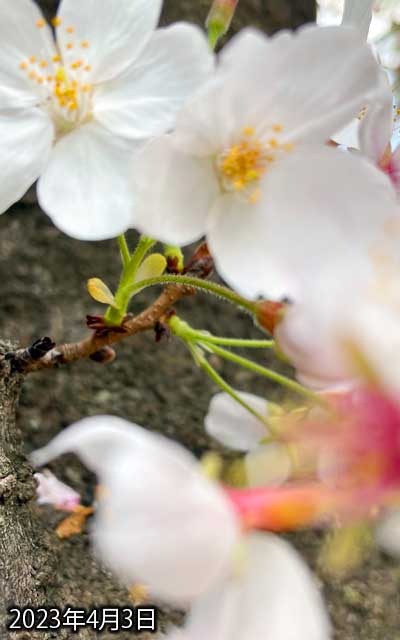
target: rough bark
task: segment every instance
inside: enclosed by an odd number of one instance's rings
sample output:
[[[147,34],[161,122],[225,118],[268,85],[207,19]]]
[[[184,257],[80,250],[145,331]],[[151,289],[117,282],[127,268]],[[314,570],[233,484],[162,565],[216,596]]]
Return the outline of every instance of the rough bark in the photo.
[[[51,543],[51,534],[44,531],[43,526],[32,508],[32,499],[35,494],[35,483],[32,470],[23,455],[23,446],[21,433],[16,424],[16,410],[23,377],[15,374],[11,375],[8,363],[2,359],[5,352],[9,351],[16,345],[6,342],[0,342],[0,631],[2,639],[11,638],[16,635],[6,628],[11,619],[7,611],[9,607],[38,606],[48,604],[48,592],[53,590],[54,580],[51,576],[55,569],[54,563],[56,556],[55,550]],[[30,634],[21,633],[19,638],[29,638]],[[42,638],[50,638],[51,634],[43,633]],[[54,604],[55,592],[50,596]]]
[[[126,592],[112,581],[111,577],[93,562],[85,545],[85,539],[65,543],[61,552],[60,542],[53,533],[44,526],[44,521],[33,500],[35,489],[32,469],[26,461],[21,434],[16,424],[16,408],[23,379],[17,374],[10,375],[9,364],[2,359],[4,352],[11,350],[16,345],[0,341],[0,637],[5,640],[15,636],[4,628],[8,619],[7,608],[14,606],[59,606],[102,603],[102,587],[107,579],[108,595],[114,606],[126,604]],[[282,27],[295,27],[314,18],[315,8],[314,0],[241,0],[232,28],[235,32],[242,26],[253,24],[271,33]],[[166,0],[162,20],[164,24],[180,19],[184,19],[203,24],[210,5],[210,0]],[[71,637],[70,632],[45,633],[22,632],[16,636],[22,640],[39,636],[44,640],[53,637]],[[43,0],[39,3],[48,17],[55,15],[58,0]],[[79,637],[94,637],[87,630],[79,632]],[[132,634],[119,634],[120,638],[133,638]]]

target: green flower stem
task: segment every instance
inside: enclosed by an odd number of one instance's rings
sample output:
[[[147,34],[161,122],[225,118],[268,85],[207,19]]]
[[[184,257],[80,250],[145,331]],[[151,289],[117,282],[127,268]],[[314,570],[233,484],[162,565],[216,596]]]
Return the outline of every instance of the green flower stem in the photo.
[[[315,402],[325,405],[325,402],[321,399],[319,395],[309,390],[291,379],[265,367],[222,348],[208,343],[207,346],[216,354],[227,360],[231,361],[271,380],[285,387],[298,394],[302,395]]]
[[[209,28],[208,33],[208,37],[209,45],[212,51],[214,51],[217,44],[222,34],[222,30],[220,26],[216,26],[214,25]]]
[[[204,356],[197,353],[193,353],[193,346],[187,343],[193,355],[195,360],[205,372],[221,389],[227,393],[237,402],[260,421],[268,429],[267,417],[262,415],[255,410],[245,401],[238,394],[217,372],[207,360]]]
[[[124,270],[126,269],[131,259],[131,257],[125,234],[121,234],[117,239],[118,241],[120,252]]]
[[[149,250],[154,246],[155,242],[154,240],[145,236],[141,236],[135,249],[132,255],[129,263],[124,271],[123,278],[123,282],[121,282],[121,286],[119,288],[121,291],[121,298],[123,295],[122,290],[128,287],[134,280],[138,269]]]
[[[125,264],[117,291],[115,295],[115,306],[108,308],[104,317],[106,324],[113,325],[120,325],[126,314],[129,302],[133,294],[129,293],[130,287],[134,287],[134,282],[137,271],[146,255],[155,243],[154,240],[145,236],[141,236],[133,253],[126,265]]]
[[[231,290],[223,286],[213,282],[191,277],[179,275],[163,275],[155,278],[150,278],[133,284],[126,288],[125,294],[130,298],[137,290],[146,288],[152,286],[167,284],[184,285],[192,287],[212,294],[226,300],[253,315],[256,313],[256,303],[242,297]]]
[[[228,338],[211,335],[202,332],[189,329],[187,333],[188,338],[201,342],[206,343],[239,348],[273,348],[276,343],[272,340],[262,340],[240,339]]]

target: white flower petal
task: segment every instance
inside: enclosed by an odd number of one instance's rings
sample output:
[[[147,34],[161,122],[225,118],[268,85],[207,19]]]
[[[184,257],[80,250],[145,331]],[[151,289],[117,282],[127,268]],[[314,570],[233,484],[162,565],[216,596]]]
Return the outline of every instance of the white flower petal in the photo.
[[[302,303],[292,305],[286,312],[282,320],[276,328],[274,336],[280,348],[296,369],[297,378],[305,385],[316,390],[324,390],[349,381],[350,373],[335,335],[335,327],[339,320],[338,316],[341,304],[340,291],[338,291],[337,305],[332,305],[332,298],[334,294],[330,285],[325,289],[319,285],[320,279],[314,288],[320,295],[318,300],[317,295],[310,300],[303,298]],[[314,314],[315,304],[318,304],[317,312]],[[353,294],[356,296],[356,286]]]
[[[382,549],[393,556],[400,557],[400,510],[393,510],[380,522],[375,533],[377,542]]]
[[[271,443],[259,447],[245,456],[245,466],[247,482],[250,487],[271,486],[277,486],[286,481],[290,474],[291,468],[291,461],[289,456],[285,447],[279,443]]]
[[[40,205],[59,229],[71,236],[83,240],[101,240],[114,237],[125,231],[129,227],[133,198],[130,182],[131,178],[132,149],[98,125],[91,123],[76,130],[61,139],[56,145],[51,155],[50,161],[38,184],[38,196]]]
[[[0,134],[2,146],[2,151],[0,155],[0,173],[1,177],[0,190],[0,213],[4,212],[23,195],[39,176],[46,165],[52,145],[54,133],[52,124],[48,116],[40,110],[32,109],[25,109],[9,114],[0,112]]]
[[[38,484],[37,489],[37,500],[38,504],[52,504],[55,508],[66,511],[73,511],[75,507],[80,504],[80,495],[70,487],[56,478],[56,477],[52,472],[45,468],[42,473],[35,473],[34,476]]]
[[[260,441],[269,435],[268,429],[254,416],[237,402],[228,393],[217,393],[211,400],[205,420],[205,425],[207,433],[224,445],[234,450],[245,451],[251,451],[259,447]],[[267,417],[268,413],[268,404],[266,400],[253,394],[242,392],[237,392],[240,398],[261,415]]]
[[[216,78],[187,104],[178,118],[175,139],[182,149],[203,155],[235,143],[243,129],[250,126],[261,136],[271,136],[275,125],[282,126],[281,142],[324,142],[356,116],[378,90],[380,69],[368,45],[364,44],[355,30],[350,28],[307,26],[292,34],[285,32],[269,38],[250,30],[235,36],[229,44]],[[319,64],[310,64],[317,56]]]
[[[223,48],[219,57],[219,68],[221,71],[228,72],[234,69],[237,70],[245,71],[254,59],[265,54],[267,45],[272,53],[274,50],[272,44],[278,38],[281,42],[281,39],[286,38],[286,42],[290,44],[291,37],[289,31],[280,31],[274,39],[266,37],[264,33],[252,27],[248,27],[243,29],[230,40]]]
[[[304,295],[300,304],[293,305],[285,314],[275,333],[280,347],[298,371],[298,377],[303,383],[319,388],[350,385],[366,377],[369,382],[371,374],[397,399],[400,388],[400,341],[399,325],[400,277],[398,246],[399,242],[399,232],[391,229],[393,242],[381,243],[376,256],[371,255],[372,270],[365,269],[357,260],[345,260],[341,265],[333,265],[317,274],[312,285]]]
[[[179,445],[118,418],[107,416],[99,416],[80,421],[56,437],[48,446],[31,456],[35,464],[43,464],[53,457],[69,451],[76,452],[88,466],[96,472],[105,488],[105,497],[99,501],[94,532],[94,542],[101,557],[127,584],[136,581],[146,584],[155,595],[171,601],[195,597],[205,591],[211,584],[228,570],[233,550],[239,538],[239,527],[235,515],[222,491],[203,476],[195,458]]]
[[[206,595],[194,604],[192,612],[184,632],[184,638],[188,640],[203,640],[208,637],[217,640],[260,640],[266,638],[277,640],[328,640],[331,636],[331,626],[319,592],[308,569],[300,557],[288,543],[275,536],[255,532],[247,538],[241,570],[238,566],[237,576],[217,585]]]
[[[360,151],[376,163],[380,162],[390,142],[393,128],[393,94],[385,72],[382,70],[381,79],[381,90],[378,97],[369,107],[365,116],[361,122],[359,131],[360,141]]]
[[[173,147],[173,136],[163,136],[148,143],[136,157],[133,177],[137,203],[132,215],[132,226],[151,237],[171,244],[184,245],[199,239],[205,232],[207,215],[219,191],[219,188],[212,163],[209,159],[196,158],[182,153]]]
[[[365,39],[367,38],[372,18],[372,8],[375,0],[345,0],[343,19],[342,24],[344,26],[350,26],[356,28]]]
[[[352,119],[350,123],[343,128],[332,136],[332,140],[338,144],[344,146],[348,148],[359,149],[360,145],[359,136],[359,131],[361,122],[359,118],[357,117]]]
[[[134,62],[147,44],[158,22],[162,4],[162,0],[86,0],[82,3],[72,0],[62,0],[58,14],[62,24],[57,31],[57,38],[63,54],[63,58],[66,64],[71,63],[77,59],[84,58],[85,62],[92,67],[91,80],[97,83],[106,81],[116,76]],[[82,49],[81,44],[86,40],[89,44],[89,48]],[[68,26],[75,30],[71,35],[67,31]],[[68,43],[75,45],[71,49],[67,48]]]
[[[231,144],[234,134],[237,134],[238,128],[236,114],[231,100],[225,100],[225,87],[221,78],[215,75],[212,80],[206,83],[192,98],[187,101],[182,109],[178,114],[173,139],[175,146],[190,155],[195,155],[199,157],[211,157],[223,150]]]
[[[399,219],[400,209],[389,181],[383,173],[358,156],[327,147],[301,147],[277,162],[262,181],[262,192],[257,204],[246,203],[234,194],[219,198],[209,220],[208,242],[219,272],[234,288],[245,295],[275,297],[287,296],[295,301],[309,286],[323,264],[338,264],[338,255],[345,263],[345,258],[370,262],[369,251],[382,232],[385,219]]]
[[[113,80],[100,86],[94,96],[94,112],[96,119],[113,132],[123,137],[144,138],[164,133],[173,127],[175,114],[185,100],[211,73],[213,66],[213,56],[204,33],[197,27],[182,23],[156,31],[137,62],[132,65],[123,73]]]
[[[226,62],[222,67],[222,74],[225,78],[224,95],[221,99],[225,100],[229,110],[234,112],[238,131],[247,126],[251,126],[270,135],[273,124],[282,124],[284,138],[290,141],[307,142],[314,141],[323,142],[344,126],[369,102],[369,97],[377,91],[380,69],[368,45],[362,43],[358,33],[352,28],[307,26],[290,35],[286,32],[270,39],[265,37],[264,54],[260,55],[260,45],[244,49],[246,65],[240,65],[237,72],[234,66],[228,73]],[[267,90],[260,92],[260,77]],[[319,64],[309,64],[317,55]],[[237,73],[243,76],[239,83]]]
[[[38,98],[38,85],[27,77],[30,69],[22,70],[20,64],[27,61],[32,55],[37,61],[46,60],[55,52],[54,42],[51,31],[48,25],[38,28],[37,23],[43,20],[43,16],[35,2],[28,0],[20,0],[13,2],[6,0],[0,0],[0,109],[11,108],[17,109],[37,104]]]

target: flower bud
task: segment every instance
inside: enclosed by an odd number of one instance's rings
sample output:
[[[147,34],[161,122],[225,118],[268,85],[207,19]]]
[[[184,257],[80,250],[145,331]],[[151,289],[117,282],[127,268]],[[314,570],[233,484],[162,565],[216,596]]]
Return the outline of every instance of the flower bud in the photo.
[[[286,304],[281,302],[277,302],[266,300],[262,300],[257,304],[256,311],[256,319],[259,325],[269,333],[273,335],[276,327],[282,319]]]
[[[239,0],[214,0],[212,7],[206,21],[206,26],[208,30],[210,42],[213,48],[216,44],[221,37],[226,34],[229,28]]]

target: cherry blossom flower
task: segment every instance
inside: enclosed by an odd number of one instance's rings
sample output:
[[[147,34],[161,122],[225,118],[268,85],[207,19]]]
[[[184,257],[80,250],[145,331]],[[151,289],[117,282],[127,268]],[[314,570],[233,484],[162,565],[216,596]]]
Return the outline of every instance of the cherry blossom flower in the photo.
[[[302,440],[302,447],[314,449],[317,460],[318,471],[322,481],[338,494],[336,508],[341,524],[347,525],[353,521],[370,521],[375,527],[375,539],[381,547],[393,555],[400,555],[400,396],[394,399],[378,388],[370,387],[363,387],[345,395],[337,396],[332,402],[336,410],[329,420],[319,420],[306,424],[304,432],[298,424],[293,431],[294,437]]]
[[[292,530],[305,527],[326,527],[333,524],[343,532],[351,532],[361,526],[362,530],[375,529],[376,542],[391,554],[400,555],[400,396],[394,399],[378,388],[371,386],[327,398],[327,409],[307,413],[303,419],[285,419],[285,436],[297,459],[297,479],[278,487],[261,487],[242,490],[226,489],[241,521],[246,527],[275,531]]]
[[[259,640],[263,638],[272,638],[276,640],[328,640],[331,636],[331,627],[318,589],[306,567],[299,556],[287,542],[275,536],[259,533],[249,534],[243,544],[242,561],[230,577],[216,584],[203,596],[194,603],[187,622],[183,630],[176,631],[167,636],[167,640],[201,640],[212,637],[218,640]]]
[[[393,211],[393,195],[386,180],[368,162],[325,146],[326,140],[357,113],[367,103],[378,88],[380,70],[368,46],[362,43],[357,32],[349,28],[321,28],[308,26],[293,35],[286,32],[270,39],[252,30],[246,30],[234,38],[222,54],[219,72],[180,112],[174,133],[150,141],[137,157],[134,182],[140,198],[140,207],[136,210],[135,223],[142,232],[171,244],[188,244],[205,234],[220,274],[240,292],[251,297],[258,295],[296,297],[301,280],[306,280],[319,268],[322,258],[336,260],[337,255],[350,250],[354,254],[371,241],[386,209]],[[319,58],[310,71],[310,60],[315,58]]]
[[[391,500],[400,498],[400,404],[376,387],[360,387],[352,392],[338,395],[331,399],[330,404],[335,410],[331,415],[327,414],[307,417],[302,424],[296,423],[293,427],[292,437],[294,442],[298,441],[303,449],[309,448],[317,452],[317,465],[319,474],[326,484],[340,491],[345,490],[353,496],[351,502],[351,517],[363,512],[368,516],[371,508],[384,504],[390,504]],[[341,517],[347,517],[345,512]]]
[[[213,581],[226,572],[239,537],[240,526],[230,505],[220,488],[200,473],[197,461],[179,445],[118,418],[107,416],[97,416],[79,422],[62,432],[45,448],[35,452],[33,459],[36,464],[42,464],[52,458],[68,451],[76,452],[87,466],[98,474],[104,495],[99,501],[93,533],[94,544],[101,559],[129,584],[135,581],[148,585],[152,593],[168,600],[184,600],[192,598],[205,591]]]
[[[96,240],[113,237],[127,229],[132,218],[132,197],[129,178],[131,157],[146,138],[163,133],[172,127],[175,113],[187,97],[208,75],[212,68],[212,59],[206,39],[198,28],[182,23],[155,31],[163,0],[110,0],[106,2],[62,0],[57,17],[53,20],[56,40],[33,0],[0,0],[1,31],[0,46],[0,122],[2,137],[0,208],[2,212],[19,199],[38,177],[38,196],[41,207],[61,230],[79,239]]]
[[[398,262],[398,249],[400,238],[400,229],[397,217],[387,221],[385,242],[381,239],[370,249],[371,269],[365,269],[366,264],[344,260],[343,264],[325,270],[321,269],[312,286],[304,294],[301,301],[287,307],[281,321],[277,326],[274,334],[280,348],[296,369],[298,379],[304,384],[316,389],[347,388],[364,379],[376,381],[396,396],[400,391],[400,372],[399,361],[400,347],[400,270]]]
[[[375,0],[345,0],[342,24],[346,26],[352,26],[358,29],[363,36],[367,38],[372,19],[372,13],[373,5]]]
[[[264,442],[271,439],[271,433],[268,428],[268,424],[263,423],[242,406],[227,393],[218,393],[211,400],[205,420],[206,432],[225,446],[233,450],[247,452],[244,460],[247,482],[249,486],[269,485],[280,484],[285,481],[290,471],[290,459],[283,445],[278,442]],[[262,398],[245,392],[236,392],[238,396],[259,414],[268,418],[268,402]]]
[[[93,535],[100,556],[123,580],[130,581],[137,580],[147,585],[153,593],[169,601],[192,600],[192,607],[186,629],[174,632],[171,637],[182,637],[192,640],[208,637],[210,630],[220,640],[231,639],[234,628],[239,637],[254,638],[271,634],[277,640],[315,640],[329,640],[330,624],[319,592],[305,564],[288,543],[265,533],[242,533],[238,511],[228,493],[202,475],[198,462],[179,445],[118,418],[107,416],[97,416],[76,423],[60,434],[47,446],[35,452],[32,457],[36,465],[69,451],[75,451],[89,467],[97,472],[103,486],[103,496],[99,501]],[[291,608],[291,616],[287,616],[287,606]]]
[[[388,82],[386,80],[386,86],[381,99],[375,105],[371,105],[362,119],[359,128],[359,148],[362,153],[371,160],[389,176],[396,190],[398,195],[400,195],[400,149],[398,135],[400,110],[397,103],[393,99],[393,94]]]
[[[399,196],[400,192],[400,161],[399,128],[400,110],[398,104],[394,99],[391,87],[385,72],[382,70],[380,83],[381,89],[374,101],[363,109],[358,116],[334,137],[334,141],[351,149],[357,149],[388,175]]]
[[[74,511],[76,507],[80,504],[80,495],[70,487],[56,478],[56,477],[52,472],[46,469],[39,473],[35,473],[34,476],[38,484],[37,487],[37,500],[38,504],[48,504],[52,505],[57,509],[65,511]]]

